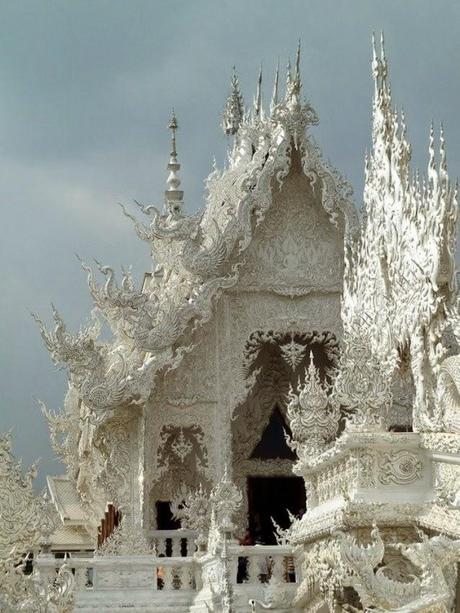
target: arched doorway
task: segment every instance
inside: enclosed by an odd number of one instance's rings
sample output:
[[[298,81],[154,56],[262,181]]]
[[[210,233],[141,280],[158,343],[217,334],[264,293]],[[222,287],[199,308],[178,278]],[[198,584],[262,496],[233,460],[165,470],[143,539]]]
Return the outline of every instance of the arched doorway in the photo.
[[[294,333],[296,332],[254,332],[247,342],[244,364],[248,377],[257,372],[256,382],[245,400],[235,409],[232,425],[232,446],[233,480],[243,493],[243,504],[237,521],[241,531],[249,527],[254,536],[257,531],[262,532],[264,541],[273,542],[274,538],[271,517],[283,528],[290,524],[287,509],[296,516],[306,509],[305,491],[303,481],[293,475],[292,468],[297,458],[285,441],[285,432],[288,428],[285,417],[290,386],[296,388],[310,362],[310,353],[323,378],[327,378],[329,369],[335,365],[338,355],[338,346],[335,336],[328,332]]]

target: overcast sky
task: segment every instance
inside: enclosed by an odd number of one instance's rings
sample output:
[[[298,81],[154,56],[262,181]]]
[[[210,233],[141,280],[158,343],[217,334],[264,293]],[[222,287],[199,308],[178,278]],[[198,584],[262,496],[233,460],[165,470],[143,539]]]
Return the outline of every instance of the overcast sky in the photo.
[[[293,57],[299,36],[303,47],[302,72],[304,92],[320,115],[321,124],[313,131],[327,158],[352,181],[358,204],[362,198],[364,152],[369,146],[372,83],[370,74],[371,32],[384,28],[394,101],[405,110],[416,165],[425,168],[429,121],[445,122],[450,173],[457,177],[460,168],[459,75],[460,45],[460,2],[438,0],[229,0],[169,1],[111,0],[0,0],[0,202],[2,207],[1,272],[1,375],[0,432],[13,428],[15,452],[28,464],[42,457],[39,485],[47,473],[61,472],[49,446],[47,427],[36,404],[39,397],[52,409],[62,406],[67,377],[52,366],[29,311],[37,312],[50,321],[50,300],[56,304],[72,330],[85,320],[91,307],[85,280],[74,254],[89,260],[93,257],[116,267],[132,263],[138,280],[150,266],[147,246],[139,241],[116,203],[133,200],[161,203],[169,145],[166,127],[171,107],[175,107],[180,126],[178,145],[187,210],[194,211],[202,206],[203,184],[215,156],[221,166],[228,145],[219,125],[233,64],[237,66],[245,100],[252,101],[259,64],[263,61],[265,102],[269,101],[275,62],[284,66],[289,55]]]

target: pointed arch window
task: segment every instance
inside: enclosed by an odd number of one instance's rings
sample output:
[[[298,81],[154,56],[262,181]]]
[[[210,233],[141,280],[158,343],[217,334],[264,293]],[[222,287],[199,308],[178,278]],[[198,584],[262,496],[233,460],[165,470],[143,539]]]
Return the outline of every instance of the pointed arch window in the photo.
[[[251,459],[284,459],[295,460],[296,456],[286,443],[285,435],[285,431],[289,432],[289,428],[286,423],[279,406],[275,404],[270,419],[262,434],[261,438],[254,448],[250,456]]]

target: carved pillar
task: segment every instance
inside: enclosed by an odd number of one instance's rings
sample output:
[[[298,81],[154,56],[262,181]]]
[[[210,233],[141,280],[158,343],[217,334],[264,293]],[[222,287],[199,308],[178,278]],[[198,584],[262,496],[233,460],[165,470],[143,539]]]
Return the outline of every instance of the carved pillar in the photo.
[[[231,347],[231,326],[229,306],[227,296],[224,295],[221,300],[220,305],[213,323],[216,327],[216,352],[217,394],[218,400],[214,422],[215,442],[214,446],[215,460],[215,476],[216,482],[223,476],[226,466],[228,471],[228,476],[232,479],[232,442],[231,419],[230,409],[225,390],[225,378],[230,376],[229,363],[229,347]]]

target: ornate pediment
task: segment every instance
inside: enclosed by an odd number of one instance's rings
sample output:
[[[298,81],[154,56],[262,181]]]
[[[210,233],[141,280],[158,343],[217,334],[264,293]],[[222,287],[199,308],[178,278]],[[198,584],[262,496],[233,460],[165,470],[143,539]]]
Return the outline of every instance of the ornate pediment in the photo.
[[[239,290],[273,291],[282,295],[302,295],[317,291],[324,292],[341,291],[343,272],[343,222],[339,228],[333,224],[322,206],[319,184],[303,172],[300,161],[300,155],[294,151],[292,166],[281,188],[274,190],[273,203],[264,220],[258,227],[246,252],[238,286]]]

